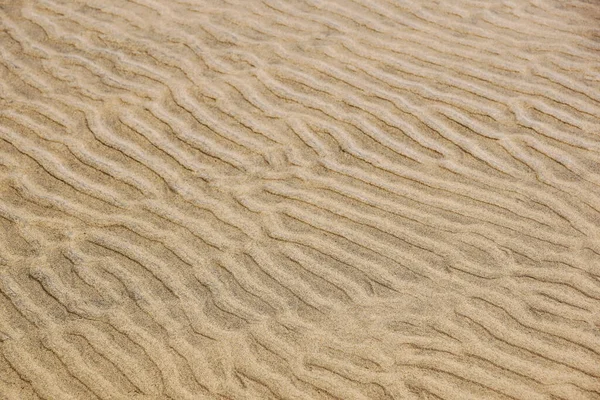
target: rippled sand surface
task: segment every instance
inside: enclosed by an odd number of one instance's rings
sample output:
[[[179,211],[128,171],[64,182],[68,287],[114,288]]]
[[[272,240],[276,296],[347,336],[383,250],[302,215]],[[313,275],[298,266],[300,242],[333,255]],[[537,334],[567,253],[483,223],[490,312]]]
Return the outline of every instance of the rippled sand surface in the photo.
[[[148,399],[535,400],[600,400],[600,1],[588,0],[0,0],[0,398],[8,400]]]

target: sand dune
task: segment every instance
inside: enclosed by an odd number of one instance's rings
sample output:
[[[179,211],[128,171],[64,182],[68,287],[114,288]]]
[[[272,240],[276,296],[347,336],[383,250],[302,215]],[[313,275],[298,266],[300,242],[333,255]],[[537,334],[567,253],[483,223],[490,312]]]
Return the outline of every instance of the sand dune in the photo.
[[[456,0],[0,0],[0,399],[409,399],[475,399],[563,400],[600,399],[600,2],[593,0]]]

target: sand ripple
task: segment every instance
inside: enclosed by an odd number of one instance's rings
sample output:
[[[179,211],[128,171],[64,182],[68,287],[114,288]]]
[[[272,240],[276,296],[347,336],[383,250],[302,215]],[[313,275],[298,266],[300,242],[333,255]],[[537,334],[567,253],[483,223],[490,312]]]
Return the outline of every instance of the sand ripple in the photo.
[[[600,400],[600,2],[579,0],[478,1],[345,0],[0,0],[0,398],[11,400],[32,399],[453,399]]]

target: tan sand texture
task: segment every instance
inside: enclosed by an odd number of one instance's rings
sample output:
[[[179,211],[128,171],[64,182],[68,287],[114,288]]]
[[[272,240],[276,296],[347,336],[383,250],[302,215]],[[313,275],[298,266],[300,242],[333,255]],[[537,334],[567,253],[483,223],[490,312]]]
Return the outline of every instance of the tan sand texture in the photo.
[[[0,400],[158,399],[525,400],[600,400],[600,0],[0,0]]]

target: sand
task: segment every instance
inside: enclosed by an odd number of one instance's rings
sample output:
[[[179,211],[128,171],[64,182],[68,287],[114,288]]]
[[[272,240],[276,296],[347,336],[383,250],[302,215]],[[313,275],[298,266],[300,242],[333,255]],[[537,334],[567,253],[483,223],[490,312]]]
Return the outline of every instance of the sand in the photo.
[[[540,400],[600,399],[600,2],[593,0],[0,0],[0,399],[145,399]]]

